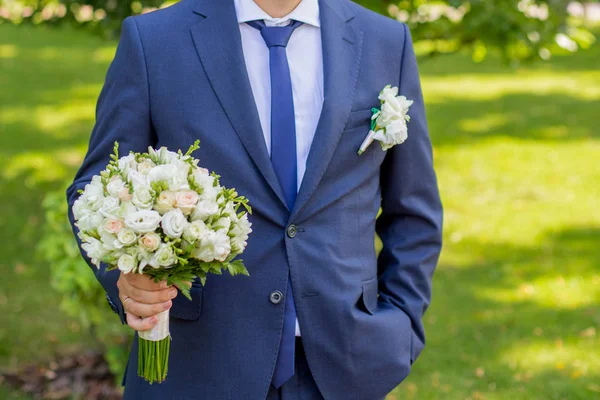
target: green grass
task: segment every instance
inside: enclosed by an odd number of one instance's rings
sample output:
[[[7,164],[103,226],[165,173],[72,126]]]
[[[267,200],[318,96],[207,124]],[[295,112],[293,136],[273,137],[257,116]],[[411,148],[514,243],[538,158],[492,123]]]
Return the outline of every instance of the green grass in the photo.
[[[463,399],[482,400],[591,399],[600,397],[600,347],[597,328],[600,323],[600,208],[599,127],[600,79],[598,46],[587,52],[512,71],[494,59],[475,65],[463,54],[433,59],[420,63],[439,180],[445,207],[445,247],[434,283],[434,302],[425,317],[429,342],[407,381],[389,399]],[[80,162],[93,121],[94,104],[115,46],[77,31],[57,31],[0,25],[0,191],[4,203],[0,211],[0,229],[7,239],[0,242],[2,279],[0,288],[0,367],[15,367],[30,361],[45,360],[58,351],[74,351],[91,343],[90,336],[58,311],[58,299],[48,284],[48,266],[36,260],[33,253],[42,218],[40,202],[46,192],[63,186]],[[8,397],[8,390],[0,388],[0,397]]]

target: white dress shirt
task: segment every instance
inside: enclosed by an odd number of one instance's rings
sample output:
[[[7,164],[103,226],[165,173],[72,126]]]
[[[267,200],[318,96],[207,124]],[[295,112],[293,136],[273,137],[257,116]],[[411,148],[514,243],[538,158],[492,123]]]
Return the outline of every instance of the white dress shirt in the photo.
[[[286,26],[293,20],[304,23],[293,32],[286,49],[290,70],[293,94],[296,135],[297,173],[297,184],[299,190],[306,168],[306,163],[322,108],[324,95],[322,48],[318,0],[302,0],[296,8],[287,16],[280,18],[272,18],[252,0],[234,0],[235,8],[239,25],[245,62],[267,149],[270,156],[271,148],[271,90],[269,60],[269,50],[259,31],[244,22],[264,19],[266,26]],[[296,336],[300,336],[299,324],[296,320]]]

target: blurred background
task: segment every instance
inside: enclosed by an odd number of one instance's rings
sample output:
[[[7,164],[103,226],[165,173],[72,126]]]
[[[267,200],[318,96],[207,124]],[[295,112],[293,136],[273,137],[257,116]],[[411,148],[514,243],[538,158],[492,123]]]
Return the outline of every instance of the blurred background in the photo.
[[[557,0],[409,0],[398,1],[366,0],[361,4],[410,25],[418,54],[438,177],[445,209],[445,245],[434,281],[434,300],[425,317],[428,342],[411,375],[388,399],[467,399],[471,400],[600,399],[600,49],[594,38],[600,31],[600,3]],[[67,222],[64,190],[81,162],[94,121],[94,106],[116,46],[121,19],[167,5],[159,1],[86,0],[76,1],[0,0],[0,233],[0,272],[0,399],[117,399],[131,334],[111,312],[90,268],[81,260]]]

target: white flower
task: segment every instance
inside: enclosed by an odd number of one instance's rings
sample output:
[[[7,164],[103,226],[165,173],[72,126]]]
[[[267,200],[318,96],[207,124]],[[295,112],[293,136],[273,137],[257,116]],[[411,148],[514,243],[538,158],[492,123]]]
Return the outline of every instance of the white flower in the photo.
[[[153,207],[153,209],[157,211],[161,214],[164,214],[175,207],[176,203],[175,192],[166,190],[159,194]]]
[[[120,244],[124,246],[130,245],[136,242],[137,240],[137,236],[133,229],[129,228],[124,228],[119,231],[117,235],[117,239]]]
[[[242,217],[238,218],[237,222],[233,224],[229,233],[231,240],[232,247],[239,253],[243,252],[247,245],[248,235],[252,232],[251,225],[248,219],[248,214],[245,213]]]
[[[221,230],[225,230],[223,231],[228,232],[230,228],[231,224],[231,219],[228,217],[220,217],[213,225],[214,229]]]
[[[164,233],[171,238],[179,238],[182,234],[188,223],[186,218],[180,209],[173,209],[165,214],[162,219],[162,223],[161,223]]]
[[[146,176],[137,171],[138,170],[133,170],[133,169],[129,171],[127,175],[127,179],[131,184],[135,192],[138,186],[139,187],[146,187],[150,184],[149,183],[146,177]]]
[[[156,150],[151,147],[148,148],[148,154],[160,164],[166,164],[179,157],[178,153],[173,152],[169,150],[164,146]]]
[[[101,226],[103,222],[103,217],[98,214],[94,212],[81,217],[76,223],[76,226],[81,230],[85,232],[97,231],[97,229]]]
[[[134,230],[139,233],[146,233],[155,231],[159,225],[161,218],[160,214],[158,212],[150,210],[140,210],[132,213],[126,216],[125,221],[126,226]]]
[[[100,176],[94,176],[91,182],[85,186],[84,191],[80,198],[87,206],[89,208],[94,211],[98,210],[102,204],[104,197],[104,188],[102,184]]]
[[[165,267],[170,267],[174,265],[176,261],[176,257],[172,247],[170,245],[162,243],[151,259],[148,264],[154,268]]]
[[[191,221],[200,220],[206,221],[210,217],[216,214],[219,210],[217,202],[211,199],[206,199],[202,195],[194,210],[191,216]]]
[[[120,209],[119,199],[115,197],[106,197],[102,199],[102,204],[98,211],[98,213],[104,217],[109,218],[111,217],[114,218],[118,216]]]
[[[202,238],[192,253],[193,257],[205,262],[211,262],[215,260],[223,262],[230,253],[231,249],[230,239],[224,231],[220,231],[216,232],[212,231],[208,231]]]
[[[113,234],[117,233],[123,229],[124,225],[123,221],[118,219],[108,218],[104,223],[104,230],[109,233]]]
[[[121,157],[118,161],[118,167],[121,172],[126,175],[128,174],[129,170],[137,168],[136,167],[136,162],[134,154],[129,153],[127,156]]]
[[[126,254],[122,254],[118,260],[117,265],[118,269],[124,273],[129,273],[133,271],[136,265],[136,261],[134,257],[132,255]]]
[[[152,209],[154,201],[153,200],[153,191],[149,187],[138,185],[134,190],[132,202],[138,209]]]
[[[137,171],[143,175],[147,175],[152,168],[156,166],[156,165],[152,160],[148,159],[144,159],[144,160],[140,162],[137,166]]]
[[[151,232],[144,235],[139,239],[139,243],[142,248],[147,251],[152,252],[158,249],[158,248],[161,243],[161,239],[159,235],[153,232]]]
[[[195,207],[198,201],[199,197],[196,191],[190,190],[177,191],[175,195],[176,207],[180,209],[185,215],[191,214]]]
[[[90,237],[85,237],[85,241],[81,245],[82,249],[86,252],[87,256],[90,258],[92,263],[98,267],[102,259],[106,256],[107,252],[100,241],[94,238]]]
[[[127,216],[137,211],[137,208],[130,202],[122,202],[120,207],[118,211],[117,210],[117,215],[120,219],[124,219]]]
[[[114,175],[111,179],[109,183],[107,184],[106,189],[110,196],[117,197],[119,197],[120,194],[125,188],[126,190],[125,183],[121,178],[122,177]]]
[[[80,196],[74,203],[72,209],[73,215],[76,221],[77,220],[78,220],[84,216],[89,215],[93,211],[88,205],[86,201]]]
[[[151,169],[148,173],[147,178],[149,183],[158,182],[163,182],[167,184],[170,190],[178,190],[184,188],[189,188],[187,176],[190,165],[177,159],[173,163],[169,164],[159,165]]]
[[[194,243],[204,235],[207,230],[205,223],[201,220],[196,220],[186,226],[183,233],[183,238],[190,243]]]
[[[378,98],[381,102],[381,109],[375,112],[372,117],[375,122],[375,126],[367,135],[363,141],[359,149],[358,154],[362,154],[371,143],[375,140],[379,141],[383,150],[387,150],[395,145],[403,143],[408,137],[408,132],[407,121],[411,121],[408,113],[409,109],[413,102],[404,96],[398,96],[398,88],[387,85],[380,93]]]

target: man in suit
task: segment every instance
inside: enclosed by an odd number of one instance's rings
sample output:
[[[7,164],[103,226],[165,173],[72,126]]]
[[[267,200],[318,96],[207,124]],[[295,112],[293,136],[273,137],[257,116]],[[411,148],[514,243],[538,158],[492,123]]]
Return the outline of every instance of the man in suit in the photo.
[[[431,281],[441,247],[442,214],[414,51],[407,26],[365,9],[347,0],[184,0],[169,8],[124,20],[121,39],[98,102],[96,123],[86,157],[67,195],[71,207],[78,193],[108,162],[114,140],[120,142],[121,151],[146,151],[148,146],[186,149],[195,139],[201,139],[200,165],[221,174],[221,183],[248,197],[253,208],[253,232],[243,257],[251,277],[209,276],[205,286],[192,283],[192,302],[177,294],[176,288],[154,283],[144,276],[131,276],[100,268],[95,275],[106,290],[112,308],[134,331],[149,329],[156,321],[155,314],[170,308],[172,338],[169,373],[165,382],[151,386],[137,376],[137,346],[134,342],[125,378],[125,399],[296,399],[367,400],[383,398],[408,375],[411,366],[424,347],[423,315],[431,298]],[[360,156],[356,152],[369,131],[371,108],[379,106],[378,93],[386,85],[398,86],[400,93],[412,101],[407,141],[384,152],[376,142]],[[377,232],[384,247],[377,258],[373,240]]]

